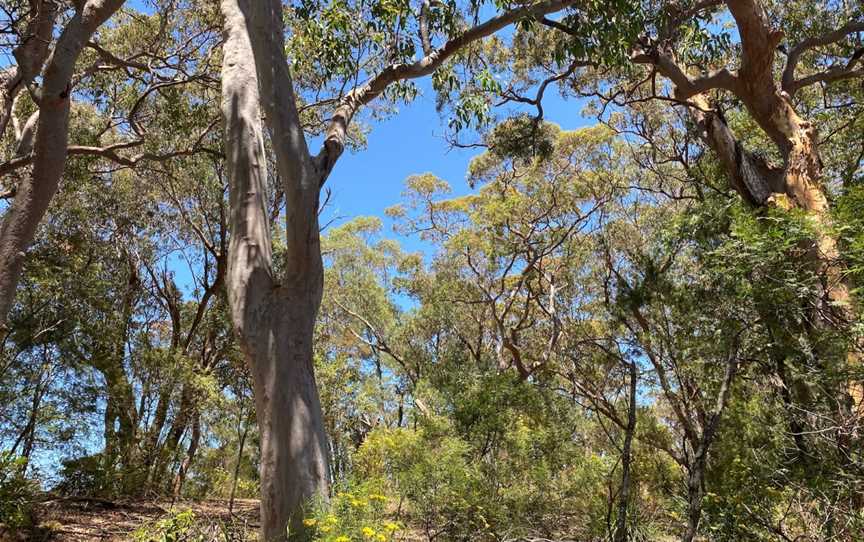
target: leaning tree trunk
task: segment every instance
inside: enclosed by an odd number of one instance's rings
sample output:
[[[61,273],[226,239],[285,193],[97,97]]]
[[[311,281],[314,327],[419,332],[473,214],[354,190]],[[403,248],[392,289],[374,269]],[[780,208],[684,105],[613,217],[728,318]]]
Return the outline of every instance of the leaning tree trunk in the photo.
[[[313,331],[323,289],[323,273],[319,245],[316,202],[318,185],[316,180],[314,194],[305,188],[311,179],[285,174],[289,226],[286,242],[286,274],[281,285],[274,278],[270,232],[266,207],[267,170],[259,105],[259,83],[246,19],[248,4],[234,0],[222,0],[221,5],[225,21],[225,37],[222,84],[222,110],[224,117],[230,191],[230,240],[227,285],[232,321],[252,376],[261,441],[260,464],[261,503],[261,541],[286,540],[288,532],[302,532],[303,508],[310,500],[328,493],[327,444],[319,398],[313,372]],[[281,163],[291,158],[280,155]]]
[[[61,34],[46,64],[41,87],[38,91],[39,115],[33,147],[33,169],[31,174],[20,182],[15,198],[0,227],[0,329],[4,328],[8,313],[11,308],[24,262],[25,252],[34,238],[36,230],[59,186],[68,153],[68,134],[72,78],[79,55],[98,27],[123,5],[124,0],[89,0],[78,9]]]
[[[792,96],[801,88],[785,74],[782,82],[777,80],[774,68],[778,47],[784,36],[781,30],[773,27],[761,2],[754,0],[725,0],[739,31],[741,42],[738,74],[723,69],[706,76],[693,78],[687,74],[687,68],[677,62],[672,44],[659,45],[648,53],[634,55],[634,61],[652,63],[658,71],[673,82],[675,98],[692,106],[687,108],[702,137],[719,159],[733,188],[752,206],[802,210],[806,214],[813,229],[813,235],[806,248],[809,261],[822,282],[809,322],[796,331],[806,332],[814,328],[844,330],[858,317],[846,280],[837,237],[831,222],[830,209],[823,178],[817,126],[799,115]],[[712,108],[707,92],[721,90],[732,94],[743,103],[749,115],[772,142],[783,159],[783,165],[772,164],[759,155],[747,151],[727,124],[722,114]],[[855,420],[848,408],[853,404],[861,409],[863,396],[860,382],[853,381],[836,395],[841,426]],[[842,364],[847,368],[860,365],[860,353],[851,346]],[[794,62],[786,69],[794,71]]]

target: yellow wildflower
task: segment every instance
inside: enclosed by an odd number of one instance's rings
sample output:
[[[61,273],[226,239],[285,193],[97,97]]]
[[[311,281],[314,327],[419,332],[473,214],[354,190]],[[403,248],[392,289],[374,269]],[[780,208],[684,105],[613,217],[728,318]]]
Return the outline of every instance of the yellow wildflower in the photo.
[[[392,532],[400,529],[400,527],[397,523],[391,522],[389,522],[385,524],[385,529]]]
[[[372,500],[386,501],[387,497],[383,495],[379,494],[373,494],[368,497]]]
[[[331,531],[332,529],[332,527],[328,525],[322,525],[319,530],[323,533],[325,533],[325,534]]]
[[[336,524],[338,521],[337,517],[331,514],[331,515],[326,516],[325,521],[327,523],[333,525],[331,524]]]
[[[387,538],[384,534],[383,534],[380,533],[375,536],[377,542],[386,542]]]
[[[376,533],[375,532],[372,528],[368,527],[363,527],[362,530],[363,536],[366,538],[372,538],[374,537]]]
[[[350,542],[350,538],[346,536],[343,535],[338,537],[333,541],[336,542]]]
[[[308,527],[309,527],[313,526],[317,524],[317,519],[313,518],[308,518],[303,520],[303,524]]]

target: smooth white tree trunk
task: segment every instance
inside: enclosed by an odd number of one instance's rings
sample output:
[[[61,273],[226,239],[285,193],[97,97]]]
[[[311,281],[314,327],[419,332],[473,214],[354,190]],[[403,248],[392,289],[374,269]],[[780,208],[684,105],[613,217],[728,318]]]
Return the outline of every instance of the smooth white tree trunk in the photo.
[[[301,182],[290,178],[289,222],[286,273],[281,283],[273,276],[271,235],[266,208],[267,174],[259,100],[259,86],[245,13],[246,3],[238,0],[221,0],[225,29],[222,108],[225,121],[231,211],[230,220],[231,234],[227,283],[232,319],[253,378],[257,417],[261,436],[261,541],[285,540],[289,533],[301,533],[304,507],[317,497],[326,497],[329,488],[327,446],[322,413],[313,370],[313,332],[322,293],[323,275],[319,244],[317,216],[317,183],[314,198],[308,197]],[[282,156],[282,162],[296,161],[296,156]]]

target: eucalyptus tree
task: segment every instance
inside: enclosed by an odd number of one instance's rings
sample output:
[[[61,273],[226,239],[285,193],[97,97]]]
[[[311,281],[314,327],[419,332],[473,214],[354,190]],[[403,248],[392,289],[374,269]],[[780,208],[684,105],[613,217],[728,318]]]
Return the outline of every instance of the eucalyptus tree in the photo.
[[[137,167],[141,163],[164,161],[200,152],[219,153],[206,145],[206,138],[215,123],[206,124],[194,134],[185,134],[183,139],[149,137],[148,130],[157,131],[170,115],[156,115],[156,104],[183,85],[206,86],[212,79],[209,62],[215,35],[207,20],[207,11],[176,2],[156,3],[158,14],[141,13],[130,9],[121,12],[122,0],[92,0],[84,2],[64,2],[56,0],[13,1],[7,26],[14,39],[3,46],[12,50],[17,63],[3,70],[0,100],[3,104],[0,137],[8,144],[0,165],[1,199],[7,203],[0,232],[0,326],[5,327],[27,250],[61,182],[68,156],[94,156],[102,159],[100,173],[109,181],[112,170]],[[104,125],[85,134],[71,132],[82,116],[92,120],[95,115]],[[114,15],[115,25],[105,24]]]
[[[29,13],[23,16],[26,20],[15,55],[19,63],[3,71],[2,98],[3,109],[0,113],[0,129],[5,132],[12,114],[13,103],[23,88],[27,88],[40,113],[32,125],[29,120],[21,135],[32,140],[19,143],[32,154],[33,170],[17,187],[14,201],[4,217],[0,234],[0,326],[4,327],[5,320],[13,299],[24,262],[24,252],[32,241],[39,223],[42,219],[59,185],[67,155],[70,103],[76,64],[82,51],[97,29],[111,17],[123,4],[125,0],[90,0],[73,4],[74,11],[54,43],[54,24],[60,12],[61,4],[54,0],[34,0],[29,2]],[[41,74],[43,83],[37,87],[34,82]]]
[[[864,17],[859,4],[843,2],[777,2],[754,0],[683,2],[673,0],[656,2],[621,2],[604,4],[596,18],[567,18],[560,21],[540,20],[551,32],[524,34],[510,55],[489,55],[501,72],[509,73],[514,83],[497,90],[504,102],[537,108],[537,119],[543,117],[543,100],[552,86],[559,85],[564,95],[595,98],[597,115],[634,142],[640,140],[658,151],[643,164],[652,169],[677,164],[684,175],[702,159],[705,147],[724,173],[728,186],[756,210],[775,208],[808,214],[814,226],[808,257],[824,278],[823,290],[812,298],[812,321],[818,328],[848,331],[857,317],[841,240],[832,219],[831,199],[860,176],[861,153],[853,135],[860,125],[861,32],[864,28]],[[850,343],[847,360],[837,362],[857,370],[857,347]],[[851,386],[850,395],[860,395],[859,385]],[[659,141],[672,133],[672,145]]]
[[[450,24],[429,25],[429,10],[406,6],[394,12],[384,4],[371,6],[372,12],[359,11],[358,23],[385,10],[385,30],[393,33],[368,56],[369,64],[357,68],[356,76],[367,81],[334,98],[336,105],[326,129],[322,150],[314,157],[309,151],[286,53],[281,2],[272,1],[250,2],[222,1],[226,35],[223,66],[223,108],[231,190],[229,266],[227,281],[232,317],[253,376],[261,438],[261,537],[266,540],[283,538],[290,522],[294,531],[303,531],[301,509],[310,498],[327,494],[327,443],[312,362],[313,331],[323,289],[318,218],[319,191],[345,148],[350,123],[358,111],[401,81],[429,75],[462,50],[514,23],[562,10],[571,2],[552,0],[515,7],[467,30],[454,10],[444,14]],[[279,277],[273,272],[271,235],[265,201],[267,178],[260,114],[264,114],[285,198],[286,231],[283,266]],[[406,20],[417,19],[421,56],[415,59],[414,37],[399,35]],[[430,30],[440,29],[443,43],[435,48]]]
[[[822,119],[834,104],[846,103],[848,110],[857,110],[855,93],[844,82],[864,75],[857,66],[860,54],[857,36],[864,28],[864,19],[859,6],[827,3],[824,10],[802,10],[801,4],[769,4],[755,0],[730,0],[726,2],[708,2],[685,8],[673,4],[666,7],[652,34],[642,36],[631,61],[645,64],[671,82],[672,98],[683,105],[704,140],[724,168],[730,184],[746,201],[758,207],[770,206],[804,211],[813,221],[815,230],[810,256],[826,280],[815,318],[819,322],[848,324],[854,317],[836,236],[832,230],[827,187],[840,180],[823,174],[822,145],[830,145],[831,133],[819,134]],[[740,113],[758,126],[770,147],[762,147],[778,158],[778,162],[747,148],[720,108],[709,98],[714,91],[720,99],[729,94],[744,106]],[[688,58],[693,56],[685,35],[692,28],[710,44],[703,72],[697,75],[685,66]],[[741,48],[733,51],[729,35],[721,31],[713,35],[708,26],[720,7],[725,7],[738,32]],[[824,99],[824,108],[813,107],[813,100]],[[682,44],[684,53],[675,53]],[[781,76],[774,68],[779,63]],[[835,117],[846,117],[845,111]]]

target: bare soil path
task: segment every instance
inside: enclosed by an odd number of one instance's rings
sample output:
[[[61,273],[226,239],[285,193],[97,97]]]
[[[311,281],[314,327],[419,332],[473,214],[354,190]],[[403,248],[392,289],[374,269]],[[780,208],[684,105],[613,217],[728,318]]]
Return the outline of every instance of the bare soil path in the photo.
[[[190,510],[194,511],[196,528],[203,532],[222,533],[229,531],[228,539],[239,542],[253,539],[258,527],[258,501],[249,499],[235,499],[233,513],[228,513],[228,500],[183,501],[172,503],[168,501],[110,501],[82,498],[59,498],[45,501],[37,509],[39,529],[35,533],[13,535],[0,533],[0,542],[29,540],[40,541],[76,542],[95,541],[116,542],[133,540],[132,534],[142,526],[150,525],[175,513]]]

